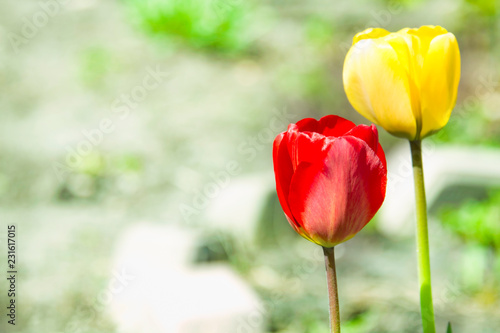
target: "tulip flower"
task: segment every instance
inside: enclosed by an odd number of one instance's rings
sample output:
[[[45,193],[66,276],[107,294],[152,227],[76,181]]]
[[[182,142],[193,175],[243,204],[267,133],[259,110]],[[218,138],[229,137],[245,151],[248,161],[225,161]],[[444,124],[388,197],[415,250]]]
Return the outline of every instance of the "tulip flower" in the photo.
[[[438,131],[447,124],[452,110],[455,104],[460,75],[460,53],[455,36],[439,26],[423,26],[417,29],[403,29],[395,33],[390,33],[383,29],[368,29],[356,35],[353,40],[353,44],[345,59],[343,75],[344,87],[349,101],[357,111],[371,121],[381,126],[393,135],[410,140],[415,189],[417,228],[417,245],[422,323],[424,333],[435,333],[435,326],[432,296],[426,200],[423,171],[421,140]]]
[[[456,37],[440,26],[423,26],[417,29],[406,28],[394,33],[378,28],[366,30],[355,35],[352,46],[345,59],[343,74],[344,89],[351,104],[359,113],[372,122],[381,126],[393,135],[411,140],[420,140],[438,131],[446,125],[455,104],[460,76],[460,55]]]
[[[317,120],[310,118],[303,119],[295,124],[290,124],[287,131],[278,135],[274,141],[273,158],[277,192],[280,203],[289,222],[296,232],[305,238],[323,247],[328,285],[330,323],[331,333],[340,333],[340,318],[335,263],[334,246],[353,237],[369,222],[381,205],[385,197],[387,177],[387,170],[384,152],[378,141],[378,133],[375,126],[358,125],[337,116],[330,115]]]
[[[387,173],[386,162],[384,152],[378,141],[378,133],[375,126],[358,125],[337,116],[330,115],[317,120],[310,118],[304,119],[294,124],[289,125],[288,130],[278,135],[274,141],[273,158],[277,192],[280,203],[289,222],[296,232],[305,238],[326,248],[330,248],[355,236],[371,219],[380,207],[385,197]]]

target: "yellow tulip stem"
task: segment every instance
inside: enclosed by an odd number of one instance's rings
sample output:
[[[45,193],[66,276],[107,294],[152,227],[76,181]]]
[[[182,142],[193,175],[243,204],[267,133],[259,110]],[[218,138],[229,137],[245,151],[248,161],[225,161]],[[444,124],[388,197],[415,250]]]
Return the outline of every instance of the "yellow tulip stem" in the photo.
[[[338,296],[338,292],[336,274],[335,258],[334,251],[334,247],[328,248],[323,247],[325,262],[327,278],[329,301],[330,327],[331,333],[340,333],[340,317]]]
[[[435,333],[435,328],[433,304],[432,298],[431,277],[428,231],[427,220],[427,210],[423,172],[422,153],[421,140],[410,141],[414,179],[417,223],[417,243],[418,269],[420,289],[420,297],[422,324],[424,333]]]

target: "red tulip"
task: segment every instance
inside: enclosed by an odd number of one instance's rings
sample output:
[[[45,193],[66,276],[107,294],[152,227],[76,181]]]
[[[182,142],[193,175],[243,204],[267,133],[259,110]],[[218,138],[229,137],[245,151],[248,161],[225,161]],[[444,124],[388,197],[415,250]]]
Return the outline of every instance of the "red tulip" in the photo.
[[[280,203],[289,222],[296,232],[305,238],[324,247],[332,247],[353,237],[369,222],[380,207],[385,197],[387,177],[387,170],[384,152],[378,141],[378,134],[376,126],[356,125],[352,122],[337,116],[330,115],[317,120],[310,118],[304,119],[295,124],[290,124],[287,131],[278,135],[274,141],[273,158],[277,192]]]

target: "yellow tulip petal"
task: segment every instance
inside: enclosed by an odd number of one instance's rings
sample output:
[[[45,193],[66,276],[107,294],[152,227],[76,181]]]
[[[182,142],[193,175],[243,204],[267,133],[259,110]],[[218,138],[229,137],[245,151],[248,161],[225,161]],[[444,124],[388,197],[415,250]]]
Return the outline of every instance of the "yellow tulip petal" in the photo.
[[[415,42],[415,38],[412,46],[415,56],[418,60],[420,67],[422,67],[425,56],[428,52],[429,47],[433,39],[440,35],[446,34],[447,30],[439,26],[423,26],[416,29],[403,29],[397,33],[402,33],[408,36],[415,37],[418,42]]]
[[[423,125],[420,137],[423,138],[437,131],[446,125],[456,101],[457,91],[460,78],[460,55],[457,41],[454,35],[450,33],[435,37],[430,44],[423,67],[421,87],[422,113]]]
[[[408,78],[409,90],[409,95],[411,103],[411,107],[416,123],[417,133],[419,133],[421,128],[421,119],[420,92],[420,88],[421,66],[414,54],[414,47],[418,47],[419,41],[417,37],[409,35],[403,37],[398,34],[391,34],[384,38],[385,41],[390,44],[397,54],[399,62],[402,68],[405,71]]]
[[[356,35],[353,39],[354,43],[346,57],[343,77],[346,94],[353,107],[365,117],[383,127],[392,134],[412,140],[421,139],[437,131],[445,125],[455,104],[460,73],[460,56],[457,42],[454,36],[441,26],[423,26],[415,29],[406,28],[392,34],[383,29],[368,29]]]
[[[401,29],[398,33],[404,32],[410,34],[416,35],[420,38],[428,38],[432,39],[440,35],[448,33],[448,31],[444,28],[440,26],[427,25],[416,28],[407,28]]]
[[[393,46],[402,47],[405,42],[400,36],[394,36],[394,41],[391,37],[387,42],[384,38],[374,39],[362,39],[353,46],[348,53],[344,64],[343,77],[344,87],[349,101],[357,111],[369,120],[381,126],[393,135],[414,140],[417,130],[416,121],[412,110],[411,85],[409,81],[406,59],[401,62]]]
[[[390,34],[390,32],[384,29],[380,28],[369,28],[355,35],[353,39],[353,45],[357,43],[359,41],[365,39],[372,39],[376,38],[383,37]]]

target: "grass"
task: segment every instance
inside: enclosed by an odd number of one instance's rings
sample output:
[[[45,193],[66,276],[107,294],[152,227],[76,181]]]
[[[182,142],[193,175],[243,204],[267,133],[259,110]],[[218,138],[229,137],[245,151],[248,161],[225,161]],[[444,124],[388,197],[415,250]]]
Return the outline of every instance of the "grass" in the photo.
[[[128,6],[134,14],[140,26],[151,35],[165,37],[169,40],[195,49],[199,49],[218,54],[237,54],[242,53],[249,48],[249,42],[245,37],[248,24],[246,7],[242,1],[236,0],[169,0],[165,1],[157,0],[125,0]]]

